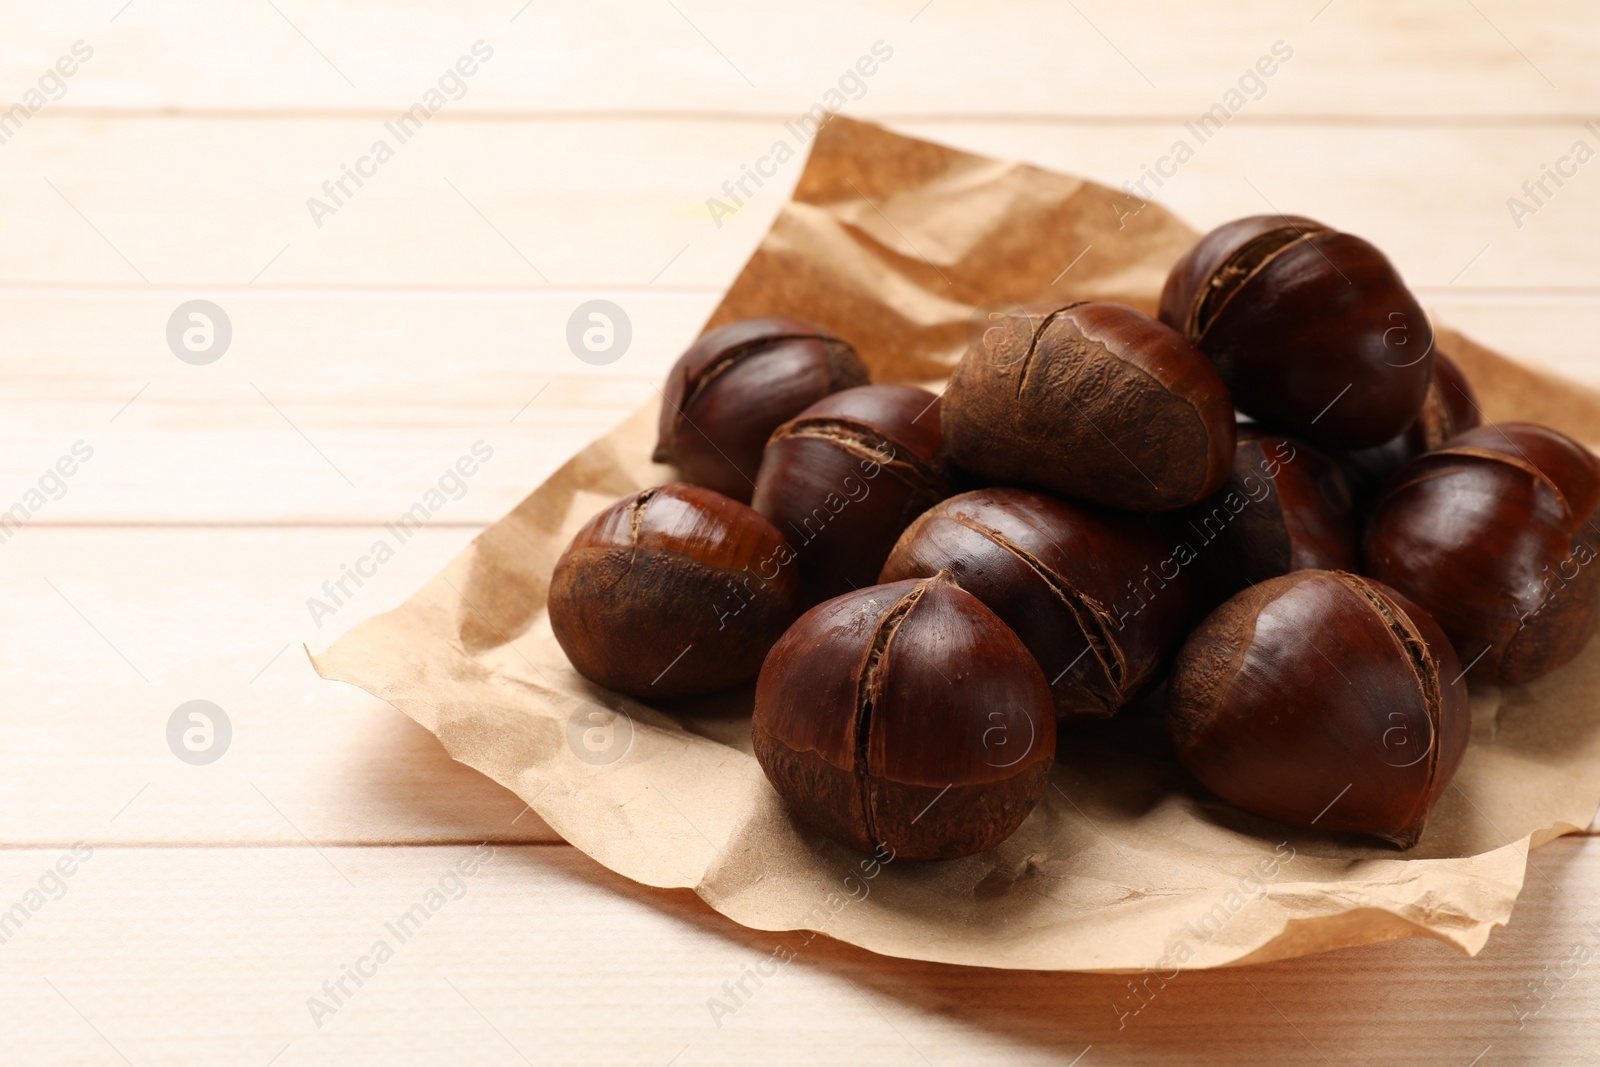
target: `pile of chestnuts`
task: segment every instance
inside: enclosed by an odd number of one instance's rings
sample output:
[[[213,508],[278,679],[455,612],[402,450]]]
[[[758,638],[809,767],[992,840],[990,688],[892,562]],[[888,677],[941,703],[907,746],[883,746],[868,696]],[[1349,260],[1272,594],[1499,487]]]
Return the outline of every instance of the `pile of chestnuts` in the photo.
[[[1302,827],[1365,834],[1410,848],[1465,755],[1471,727],[1467,683],[1516,684],[1539,678],[1575,658],[1600,626],[1600,463],[1583,445],[1542,425],[1485,425],[1463,372],[1435,348],[1431,324],[1389,260],[1369,242],[1303,217],[1259,215],[1208,233],[1170,271],[1155,319],[1127,306],[1091,300],[997,314],[971,345],[942,393],[869,381],[868,364],[844,338],[785,317],[742,320],[705,333],[679,360],[668,377],[655,456],[682,479],[616,502],[582,528],[556,564],[548,596],[549,623],[576,671],[597,684],[644,701],[693,698],[754,682],[752,749],[798,823],[853,849],[912,859],[958,858],[995,847],[1027,818],[1045,791],[1057,752],[1078,744],[1083,724],[1163,699],[1173,755],[1210,794],[1246,812]]]

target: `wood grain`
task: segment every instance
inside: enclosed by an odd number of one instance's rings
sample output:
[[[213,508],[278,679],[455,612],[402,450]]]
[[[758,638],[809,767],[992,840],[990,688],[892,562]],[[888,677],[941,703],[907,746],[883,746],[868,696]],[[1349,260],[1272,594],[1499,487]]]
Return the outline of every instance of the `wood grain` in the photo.
[[[474,848],[97,849],[64,884],[67,894],[42,906],[0,949],[0,1020],[7,1028],[7,1050],[28,1063],[170,1065],[387,1063],[899,1064],[1253,1064],[1395,1063],[1413,1065],[1591,1063],[1600,1025],[1593,1009],[1596,965],[1573,969],[1573,949],[1600,941],[1590,886],[1600,875],[1600,846],[1568,839],[1536,853],[1531,881],[1509,926],[1473,961],[1431,941],[1410,939],[1265,966],[1172,975],[1165,985],[1140,977],[989,971],[882,959],[827,939],[752,931],[731,925],[687,892],[647,890],[626,882],[569,848],[497,847],[469,878],[454,877]],[[63,853],[29,849],[0,853],[0,902],[19,900]],[[444,881],[437,907],[404,943],[387,928]],[[369,976],[330,995],[323,987],[360,963]],[[369,955],[382,939],[393,955],[380,965]],[[1525,988],[1559,969],[1540,996]],[[774,969],[775,951],[794,958]]]
[[[25,530],[3,547],[0,593],[10,618],[31,621],[0,647],[0,670],[10,680],[0,774],[0,847],[92,839],[118,844],[293,844],[551,840],[553,833],[513,795],[448,758],[434,738],[384,703],[352,687],[322,682],[311,669],[300,643],[322,644],[361,619],[398,604],[471,539],[473,527],[426,528],[404,543],[383,528],[101,528]],[[197,698],[216,703],[232,723],[233,739],[221,758],[205,767],[182,763],[168,746],[167,723],[179,705]],[[359,588],[346,581],[347,598],[324,591],[379,538],[388,539],[396,554]],[[338,606],[313,620],[307,599]]]
[[[1600,81],[1586,50],[1600,17],[1584,0],[1558,0],[1533,10],[1502,0],[1395,4],[1372,0],[1299,0],[1286,4],[1221,5],[1197,19],[1180,0],[1081,0],[1067,9],[1048,0],[1020,0],[999,10],[981,0],[892,0],[865,5],[829,0],[799,8],[753,10],[732,0],[690,0],[672,5],[633,0],[575,7],[524,4],[522,0],[467,5],[293,0],[237,7],[187,0],[133,6],[74,0],[29,12],[0,65],[0,84],[27,86],[77,38],[96,48],[61,105],[116,110],[393,110],[406,106],[478,38],[497,50],[457,106],[508,113],[635,111],[792,114],[814,105],[876,40],[895,49],[850,108],[902,117],[932,114],[1073,116],[1105,121],[1199,112],[1217,102],[1276,40],[1295,50],[1251,114],[1333,116],[1507,116],[1591,109]]]
[[[45,110],[3,146],[7,166],[0,170],[0,286],[156,286],[190,296],[256,287],[483,289],[522,292],[544,288],[725,287],[764,234],[799,174],[798,156],[744,196],[723,189],[782,138],[803,147],[778,119],[634,119],[489,121],[442,114],[401,145],[378,117],[81,116]],[[1582,138],[1600,148],[1600,137],[1572,118],[1503,125],[1407,123],[1377,127],[1299,122],[1228,126],[1203,143],[1179,121],[1077,126],[1034,122],[902,121],[897,130],[1079,174],[1118,188],[1159,164],[1175,176],[1143,185],[1147,193],[1202,229],[1241,215],[1283,211],[1309,215],[1377,241],[1414,286],[1572,290],[1600,288],[1587,221],[1600,212],[1600,170],[1579,169],[1560,189],[1548,183],[1535,213],[1514,220],[1505,203]],[[342,196],[322,189],[366,156],[379,138],[394,142],[395,154],[359,187],[347,181]],[[1182,166],[1160,163],[1181,137],[1195,152]],[[313,218],[307,201],[314,197],[337,210]],[[714,218],[706,203],[715,196],[734,213]]]

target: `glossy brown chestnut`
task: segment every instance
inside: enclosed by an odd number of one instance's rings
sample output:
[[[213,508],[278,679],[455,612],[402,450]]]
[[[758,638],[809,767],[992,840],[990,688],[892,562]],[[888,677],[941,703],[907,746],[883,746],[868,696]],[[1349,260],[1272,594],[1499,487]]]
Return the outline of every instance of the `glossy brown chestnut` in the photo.
[[[962,588],[976,596],[1021,638],[1041,667],[1061,716],[1108,717],[1148,689],[1185,635],[1191,607],[1189,580],[1163,540],[1140,518],[1093,509],[1025,490],[992,487],[949,498],[920,515],[899,539],[879,577],[884,583],[931,576],[945,570]]]
[[[1296,826],[1369,833],[1407,849],[1419,839],[1430,810],[1463,760],[1471,727],[1469,700],[1457,655],[1433,618],[1398,593],[1376,581],[1345,572],[1305,570],[1270,579],[1229,599],[1197,628],[1178,655],[1170,682],[1168,723],[1181,763],[1209,790],[1240,809]]]
[[[710,488],[742,502],[749,502],[764,447],[775,428],[821,398],[842,389],[867,384],[870,377],[851,345],[809,323],[778,317],[739,320],[704,334],[679,358],[667,377],[654,462],[675,464],[684,480]]]
[[[1241,425],[1232,471],[1223,489],[1183,515],[1179,533],[1197,557],[1199,571],[1214,602],[1230,596],[1249,585],[1299,569],[1358,570],[1360,555],[1356,513],[1347,476],[1336,461],[1307,443],[1267,431],[1256,425]]]
[[[577,671],[593,682],[640,699],[667,699],[715,692],[754,678],[766,653],[802,609],[800,585],[789,546],[775,527],[755,510],[703,487],[674,483],[638,493],[601,511],[580,530],[556,563],[549,592],[548,613],[554,635]]]
[[[1365,546],[1366,572],[1393,586],[1434,614],[1469,668],[1468,679],[1477,683],[1514,684],[1533,680],[1572,660],[1600,627],[1600,466],[1587,448],[1554,430],[1533,424],[1509,423],[1478,427],[1413,460],[1389,481],[1368,528]]]
[[[1343,453],[1343,464],[1351,477],[1352,487],[1358,499],[1369,500],[1377,495],[1386,481],[1406,463],[1425,452],[1439,447],[1451,438],[1481,424],[1481,414],[1475,394],[1459,366],[1443,353],[1436,351],[1428,389],[1421,411],[1408,429],[1380,446]]]
[[[1433,334],[1428,320],[1388,259],[1369,242],[1303,217],[1275,215],[1241,218],[1208,233],[1172,268],[1162,293],[1159,317],[1194,343],[1217,366],[1239,409],[1267,424],[1326,447],[1361,448],[1379,445],[1405,430],[1417,416],[1427,390],[1433,359]]]
[[[923,389],[902,385],[876,385],[841,391],[818,402],[773,432],[759,471],[753,506],[771,519],[793,547],[811,603],[877,582],[878,572],[896,539],[913,518],[947,494],[937,397]]]
[[[755,754],[768,778],[798,820],[831,839],[861,852],[888,851],[900,859],[950,859],[988,850],[1008,837],[1032,810],[1046,786],[1055,751],[1055,720],[1047,682],[1020,639],[977,599],[942,575],[854,591],[810,609],[773,647],[759,676],[751,735]]]
[[[1224,384],[1212,366],[1175,331],[1133,309],[1112,303],[1080,302],[1039,314],[1017,313],[1000,317],[967,352],[955,371],[943,398],[943,429],[951,458],[962,468],[993,481],[1030,486],[1126,510],[1157,511],[1189,505],[1217,490],[1227,475],[1234,447],[1234,413]]]

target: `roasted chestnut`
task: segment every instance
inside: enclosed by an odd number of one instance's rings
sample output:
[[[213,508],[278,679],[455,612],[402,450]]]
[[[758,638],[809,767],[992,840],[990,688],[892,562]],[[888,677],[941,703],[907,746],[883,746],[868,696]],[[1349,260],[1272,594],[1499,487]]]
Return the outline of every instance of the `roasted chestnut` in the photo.
[[[1457,655],[1432,616],[1378,581],[1339,571],[1301,570],[1263,582],[1226,601],[1195,630],[1177,656],[1169,686],[1168,724],[1181,762],[1207,789],[1238,808],[1296,826],[1367,833],[1407,849],[1419,839],[1429,812],[1464,758],[1471,727],[1469,698]]]
[[[1407,430],[1379,446],[1343,453],[1343,464],[1351,477],[1352,487],[1359,499],[1372,499],[1386,481],[1407,462],[1425,452],[1439,447],[1447,440],[1480,424],[1481,414],[1474,392],[1458,365],[1443,353],[1436,351],[1427,393],[1418,416]]]
[[[1032,810],[1046,787],[1055,749],[1055,721],[1048,684],[1021,640],[989,609],[942,573],[926,579],[900,582],[853,591],[810,609],[774,646],[759,674],[752,730],[754,752],[769,780],[799,821],[849,848],[871,853],[885,846],[899,859],[950,859],[988,850],[1008,837]]]
[[[1600,566],[1594,565],[1600,539],[1600,465],[1585,447],[1553,429],[1522,422],[1478,427],[1413,460],[1389,481],[1369,524],[1365,547],[1366,570],[1432,612],[1468,666],[1468,679],[1477,683],[1514,684],[1534,680],[1573,659],[1600,627]]]
[[[773,432],[758,474],[753,506],[771,519],[793,546],[809,599],[812,603],[876,582],[878,572],[901,531],[917,515],[947,494],[937,397],[923,389],[901,385],[874,385],[845,390],[822,399]]]
[[[1239,434],[1231,475],[1222,490],[1184,514],[1176,526],[1183,545],[1197,556],[1198,567],[1214,603],[1230,596],[1247,586],[1298,569],[1358,570],[1359,544],[1355,509],[1346,473],[1333,459],[1306,443],[1267,431],[1256,425],[1242,425]]]
[[[1216,365],[1240,410],[1267,424],[1325,446],[1356,449],[1379,445],[1405,430],[1418,415],[1430,380],[1434,340],[1430,322],[1388,259],[1369,242],[1304,217],[1273,215],[1242,218],[1211,231],[1181,258],[1169,274],[1161,297],[1160,318],[1195,344]]]
[[[943,430],[950,456],[960,466],[991,481],[1030,486],[1126,510],[1157,511],[1189,505],[1217,490],[1227,475],[1234,447],[1234,413],[1224,383],[1207,361],[1175,331],[1129,307],[1104,302],[1077,302],[1041,314],[1019,312],[1002,316],[966,351],[943,396]]]
[[[842,389],[868,384],[868,373],[850,344],[809,323],[778,317],[741,320],[707,332],[684,352],[667,376],[653,461],[675,465],[684,480],[710,488],[742,502],[749,502],[763,451],[772,430],[822,397]]]
[[[1108,717],[1149,688],[1186,632],[1191,603],[1189,579],[1164,542],[1142,519],[1074,504],[1026,490],[991,487],[949,498],[920,515],[900,537],[879,576],[886,583],[948,572],[960,587],[976,596],[1021,638],[1049,680],[1058,715]]]
[[[754,678],[767,651],[802,610],[800,583],[789,544],[768,519],[747,506],[703,487],[673,483],[642,491],[603,510],[581,529],[556,563],[548,597],[549,620],[556,639],[579,673],[600,685],[640,699],[661,699],[708,694]]]

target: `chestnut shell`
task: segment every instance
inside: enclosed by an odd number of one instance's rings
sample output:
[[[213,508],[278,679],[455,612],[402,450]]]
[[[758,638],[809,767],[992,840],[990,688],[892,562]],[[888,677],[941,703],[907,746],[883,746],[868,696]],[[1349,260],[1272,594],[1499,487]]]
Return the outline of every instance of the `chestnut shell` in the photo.
[[[1435,615],[1469,668],[1468,678],[1476,683],[1515,684],[1534,680],[1574,659],[1600,625],[1600,464],[1584,446],[1552,429],[1523,422],[1474,428],[1410,462],[1389,481],[1368,527],[1365,546],[1367,572],[1400,590]]]
[[[1410,427],[1383,445],[1344,453],[1342,462],[1351,477],[1352,487],[1359,499],[1369,500],[1377,495],[1384,483],[1406,463],[1425,452],[1438,448],[1450,439],[1481,424],[1481,412],[1473,389],[1458,365],[1441,351],[1435,351],[1432,373],[1423,406]]]
[[[989,609],[943,576],[900,582],[851,592],[812,608],[773,646],[758,680],[751,733],[755,754],[771,783],[799,821],[841,844],[868,854],[885,847],[900,859],[950,859],[985,851],[1007,838],[1030,813],[1046,787],[1055,749],[1055,720],[1047,682],[1021,641]]]
[[[821,398],[842,389],[868,384],[868,372],[850,344],[810,323],[776,316],[736,321],[705,333],[682,354],[667,376],[653,461],[676,465],[683,480],[710,488],[748,504],[764,448],[773,430]]]
[[[773,432],[758,474],[752,505],[772,520],[794,549],[809,601],[814,603],[850,590],[875,584],[880,568],[897,538],[914,517],[948,494],[937,396],[925,390],[907,385],[874,385],[845,390],[825,397]]]
[[[1238,219],[1209,232],[1174,266],[1163,288],[1160,319],[1185,335],[1216,365],[1240,410],[1260,421],[1324,446],[1343,448],[1375,447],[1405,430],[1418,415],[1430,380],[1434,340],[1431,324],[1389,260],[1371,243],[1300,216],[1271,215]]]
[[[554,636],[578,672],[597,684],[640,699],[665,699],[701,695],[728,688],[756,676],[767,651],[802,610],[801,590],[791,551],[784,538],[766,518],[745,505],[707,489],[681,482],[639,492],[603,510],[582,527],[557,561],[549,589],[548,614]]]
[[[1222,380],[1204,357],[1177,332],[1133,309],[1113,303],[1079,301],[1039,315],[1013,314],[1000,318],[964,356],[944,393],[942,418],[946,443],[954,463],[992,481],[1034,487],[1124,510],[1160,511],[1189,505],[1217,490],[1227,475],[1234,447],[1234,411]]]
[[[1407,849],[1419,839],[1430,811],[1464,758],[1471,727],[1469,698],[1457,655],[1433,618],[1393,589],[1373,580],[1343,572],[1303,570],[1262,582],[1224,603],[1195,630],[1178,655],[1169,687],[1168,725],[1181,762],[1206,788],[1238,808],[1293,825],[1372,834]]]
[[[1356,511],[1348,477],[1337,462],[1308,443],[1268,431],[1256,425],[1241,426],[1232,470],[1224,489],[1183,514],[1180,533],[1197,552],[1200,571],[1214,604],[1250,585],[1297,569],[1358,570],[1360,549]]]
[[[948,498],[921,514],[902,535],[880,573],[882,583],[928,577],[945,570],[964,589],[982,601],[1021,638],[1040,665],[1061,716],[1108,717],[1149,689],[1185,634],[1191,608],[1189,581],[1163,540],[1139,518],[1075,504],[1027,490],[990,487]]]

